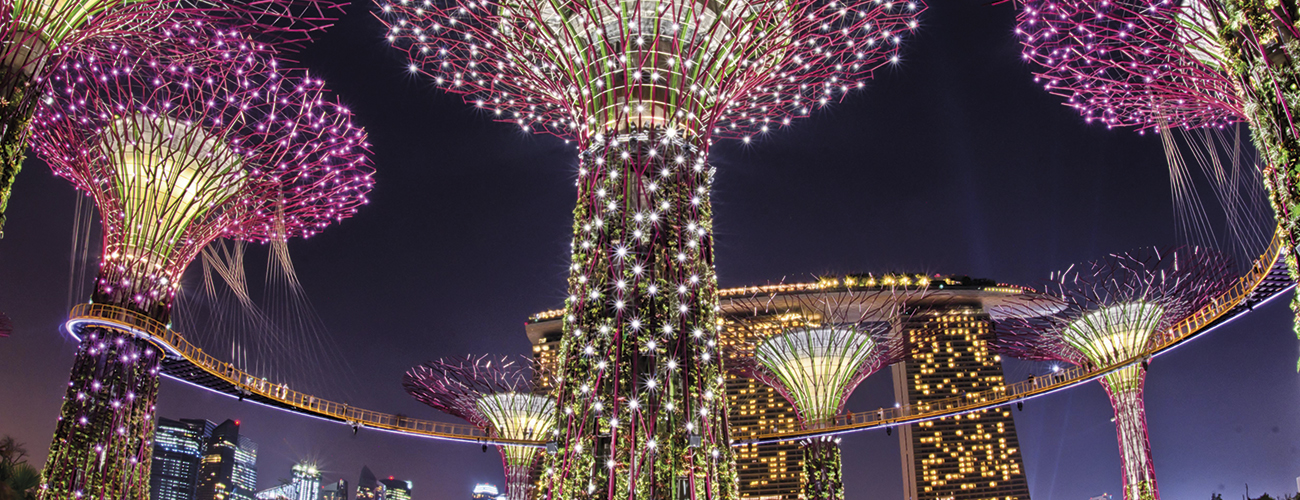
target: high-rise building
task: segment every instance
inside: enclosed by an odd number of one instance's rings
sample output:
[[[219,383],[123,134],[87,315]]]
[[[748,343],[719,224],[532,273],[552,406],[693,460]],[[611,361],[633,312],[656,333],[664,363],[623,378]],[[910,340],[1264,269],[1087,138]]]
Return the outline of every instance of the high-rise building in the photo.
[[[295,484],[282,484],[277,486],[260,491],[255,494],[256,500],[295,500],[299,492]]]
[[[472,492],[471,498],[474,500],[495,500],[500,494],[496,485],[485,483],[477,483]]]
[[[772,444],[740,446],[735,449],[736,465],[741,497],[750,500],[800,500],[802,485],[806,479],[803,472],[803,453],[797,441],[786,441]],[[731,427],[731,439],[741,440],[772,432],[792,432],[800,428],[795,409],[781,394],[761,381],[728,371],[725,384],[729,407],[728,421]],[[740,327],[728,314],[736,312],[727,307],[727,299],[722,299],[724,310],[720,317],[724,326],[719,333],[719,341],[724,347],[759,340],[754,337],[763,329],[752,325],[759,322],[751,319],[749,328]],[[770,324],[770,334],[780,333],[783,326],[780,315],[773,314],[769,323],[765,318],[762,324]]]
[[[385,479],[380,479],[378,482],[384,486],[385,493],[384,500],[412,500],[412,495],[413,485],[411,481],[401,480],[397,480],[392,475]]]
[[[899,438],[906,500],[1029,500],[1029,493],[1013,418],[1009,409],[997,408],[900,427]],[[930,314],[917,315],[905,329],[914,350],[911,359],[892,366],[895,396],[901,405],[920,405],[970,393],[1005,387],[1001,357],[991,352],[985,339],[994,327],[989,308],[1024,294],[1022,289],[998,284],[992,281],[955,277],[945,279],[946,290],[954,292],[955,299],[935,305]]]
[[[258,500],[319,500],[321,496],[320,473],[314,464],[304,463],[294,464],[292,471],[292,480],[288,483],[260,491],[254,496]],[[345,488],[346,483],[341,481]]]
[[[207,444],[205,454],[200,469],[196,500],[254,500],[257,476],[256,461],[257,444],[245,436],[240,435],[240,422],[236,420],[226,420],[215,428]]]
[[[919,353],[927,364],[925,376],[937,378],[941,382],[922,382],[918,386],[944,384],[947,398],[955,387],[959,392],[982,391],[1003,383],[1000,361],[976,335],[992,326],[986,307],[1031,296],[1022,288],[957,276],[920,277],[930,281],[929,289],[906,301],[910,307],[935,309],[908,329],[913,338],[927,338],[929,351]],[[1007,411],[993,411],[966,416],[959,422],[951,419],[929,423],[925,446],[935,446],[934,458],[929,457],[930,449],[913,445],[911,428],[901,432],[908,436],[903,443],[905,482],[909,491],[915,491],[917,482],[927,482],[913,472],[922,469],[933,482],[949,481],[960,492],[962,484],[968,484],[965,494],[908,496],[905,500],[1029,499],[1013,420]],[[797,442],[783,442],[735,448],[740,498],[747,500],[799,500],[803,482],[803,455]],[[731,440],[743,440],[775,431],[793,431],[799,428],[796,412],[783,396],[759,381],[728,373],[726,383]],[[729,298],[759,295],[792,294],[829,288],[851,289],[874,286],[892,277],[860,275],[825,279],[817,282],[720,289],[720,344],[754,342],[755,329],[752,310],[744,309]],[[526,333],[533,346],[534,355],[546,369],[554,370],[562,332],[561,309],[534,314],[526,324]],[[933,439],[936,431],[965,439],[947,451]],[[906,394],[897,395],[900,403],[927,401],[932,394],[925,392],[909,399]],[[773,335],[784,327],[781,315],[773,315],[771,321]],[[749,328],[738,328],[734,316],[742,314],[748,316]],[[893,371],[896,384],[910,379],[895,366]],[[958,453],[964,458],[940,461],[939,453]],[[912,456],[922,456],[926,464],[912,464]],[[893,279],[917,279],[916,275],[895,275]],[[941,332],[970,341],[939,337]],[[939,370],[937,359],[952,364]],[[934,491],[950,491],[945,487],[928,486]],[[976,446],[983,452],[977,457],[971,448]],[[936,472],[950,466],[955,472]],[[963,483],[951,478],[971,478]],[[963,318],[962,327],[952,319]],[[970,347],[970,354],[958,350]],[[927,387],[920,391],[938,391]]]
[[[367,466],[363,466],[359,478],[357,489],[357,500],[385,500],[386,496],[386,489],[385,485],[379,482],[374,474]]]
[[[340,478],[337,482],[329,483],[321,486],[321,491],[320,500],[349,500],[349,485],[347,481]]]
[[[173,420],[159,417],[155,431],[150,480],[150,497],[154,500],[194,500],[201,462],[205,453],[207,443],[215,427],[214,423],[206,420],[196,419]]]
[[[320,483],[321,475],[319,470],[314,464],[304,463],[300,463],[293,466],[292,471],[292,484],[295,488],[295,495],[292,500],[319,500],[320,494]]]

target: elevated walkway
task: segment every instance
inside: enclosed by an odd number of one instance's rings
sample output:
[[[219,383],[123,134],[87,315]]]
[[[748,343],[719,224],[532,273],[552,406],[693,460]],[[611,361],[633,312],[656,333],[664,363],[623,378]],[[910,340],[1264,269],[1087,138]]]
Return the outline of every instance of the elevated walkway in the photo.
[[[1276,234],[1270,245],[1248,273],[1205,307],[1163,334],[1164,340],[1148,353],[1109,366],[1091,370],[1078,367],[1066,368],[1049,376],[1007,384],[1003,389],[969,393],[939,401],[841,415],[814,430],[733,436],[734,446],[795,440],[910,424],[1004,406],[1090,382],[1111,372],[1165,353],[1253,309],[1257,305],[1282,295],[1294,286],[1281,256],[1282,240]],[[75,336],[89,326],[110,328],[130,333],[154,344],[167,353],[162,368],[166,376],[202,388],[266,406],[349,425],[356,429],[366,428],[442,440],[488,444],[503,444],[540,447],[546,444],[542,441],[499,439],[472,425],[439,422],[368,410],[311,396],[248,374],[198,348],[160,322],[124,308],[101,304],[80,304],[73,308],[64,329]]]

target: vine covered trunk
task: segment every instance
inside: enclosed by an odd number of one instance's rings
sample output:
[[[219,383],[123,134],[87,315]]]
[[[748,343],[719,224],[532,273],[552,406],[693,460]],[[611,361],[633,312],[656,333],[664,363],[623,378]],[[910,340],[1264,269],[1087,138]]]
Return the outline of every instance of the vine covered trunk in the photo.
[[[30,128],[29,124],[36,109],[35,89],[28,85],[30,80],[22,70],[4,69],[0,77],[0,119],[0,238],[3,238],[8,205],[15,179],[22,167]]]
[[[725,396],[717,342],[717,286],[713,263],[712,222],[709,192],[713,171],[706,163],[707,147],[666,128],[634,129],[611,136],[598,135],[581,148],[571,270],[562,345],[558,397],[558,453],[547,456],[543,498],[554,500],[575,498],[669,500],[735,499],[736,479],[728,435]]]
[[[808,500],[845,500],[842,478],[841,449],[835,439],[830,437],[819,437],[806,442],[802,445],[804,460],[804,472],[805,478],[803,497]]]
[[[39,495],[42,500],[119,499],[148,499],[149,483],[155,417],[154,413],[163,353],[147,342],[129,333],[102,327],[89,327],[82,330],[82,337],[73,365],[71,378],[57,424]]]
[[[1158,500],[1159,497],[1147,428],[1143,398],[1144,369],[1136,366],[1130,366],[1107,375],[1102,381],[1113,406],[1123,472],[1124,500]]]
[[[1292,2],[1270,2],[1266,0],[1223,0],[1226,17],[1220,28],[1219,36],[1229,67],[1243,95],[1244,112],[1251,125],[1253,143],[1265,165],[1264,178],[1270,202],[1285,239],[1284,258],[1293,281],[1300,280],[1300,190],[1300,117],[1300,68],[1296,56],[1300,56],[1300,41],[1298,37],[1296,4]],[[1290,303],[1296,315],[1293,329],[1300,337],[1300,290]]]

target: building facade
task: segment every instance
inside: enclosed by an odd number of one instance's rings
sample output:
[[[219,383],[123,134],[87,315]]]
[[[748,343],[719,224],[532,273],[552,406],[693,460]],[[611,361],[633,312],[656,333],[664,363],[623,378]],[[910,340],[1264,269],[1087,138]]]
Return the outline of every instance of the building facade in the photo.
[[[750,500],[799,500],[803,484],[806,480],[803,471],[803,453],[797,441],[787,441],[773,444],[740,446],[735,449],[737,475],[739,479],[741,497]],[[775,389],[757,380],[730,372],[726,376],[726,390],[729,406],[728,420],[733,440],[743,440],[774,432],[792,432],[800,429],[800,425],[794,407]],[[752,322],[749,328],[740,328],[734,319],[725,313],[730,310],[724,305],[724,314],[719,317],[723,327],[719,333],[719,340],[724,348],[722,352],[733,352],[725,347],[757,341],[761,334],[779,334],[784,326],[779,314]]]
[[[257,470],[256,466],[257,444],[239,433],[240,422],[235,420],[226,420],[215,428],[208,442],[200,469],[196,500],[254,500],[256,493]]]
[[[392,475],[385,479],[380,479],[378,482],[384,486],[385,493],[384,500],[412,500],[412,495],[413,485],[411,481],[401,480],[395,479]]]
[[[321,491],[320,500],[349,500],[349,485],[347,481],[343,479],[339,479],[338,481],[326,484],[321,487]]]
[[[213,422],[199,419],[174,420],[159,417],[155,431],[150,480],[150,498],[154,500],[195,500],[200,467],[206,450],[206,446],[216,426]]]
[[[895,365],[893,372],[899,403],[920,402],[948,397],[956,393],[985,390],[1004,384],[1000,360],[977,336],[993,327],[987,308],[1021,301],[1034,295],[1022,288],[958,276],[908,276],[931,281],[928,290],[904,298],[910,308],[929,311],[904,329],[904,334],[925,348],[914,353],[920,362]],[[928,435],[903,428],[904,483],[909,493],[905,500],[1025,500],[1029,499],[1014,424],[1009,412],[999,410],[951,420],[924,423]],[[803,454],[797,442],[780,442],[766,445],[737,447],[735,451],[740,497],[746,500],[800,500],[803,483]],[[739,441],[770,433],[796,430],[800,427],[794,408],[775,390],[758,381],[729,373],[726,382],[731,439]],[[849,290],[879,286],[870,275],[853,275],[814,282],[720,289],[720,344],[753,342],[763,329],[755,327],[754,312],[727,298],[803,293],[838,288]],[[534,355],[546,369],[554,371],[562,333],[561,310],[551,310],[532,316],[525,325]],[[771,316],[771,334],[779,333],[785,325],[779,313]],[[740,329],[736,320],[743,315],[749,325]],[[906,389],[919,386],[914,396]]]
[[[385,486],[379,482],[374,474],[367,466],[363,466],[359,476],[356,500],[384,500],[386,496]]]
[[[486,483],[477,483],[472,491],[471,498],[473,500],[495,500],[500,494],[498,489],[495,485]]]
[[[297,488],[292,484],[283,484],[257,492],[255,496],[256,500],[296,500],[298,493]]]
[[[997,408],[900,427],[899,438],[906,500],[1029,500],[1029,492],[1011,409]],[[1000,356],[991,352],[985,340],[995,325],[984,304],[990,294],[1005,290],[994,283],[968,279],[955,283],[954,288],[964,286],[980,293],[968,294],[967,300],[959,300],[936,306],[930,314],[919,315],[905,328],[913,349],[911,359],[892,366],[895,396],[902,405],[921,405],[974,392],[1006,387]]]
[[[302,463],[298,463],[292,469],[292,484],[295,489],[295,495],[291,500],[319,500],[321,487],[321,473],[314,464]]]

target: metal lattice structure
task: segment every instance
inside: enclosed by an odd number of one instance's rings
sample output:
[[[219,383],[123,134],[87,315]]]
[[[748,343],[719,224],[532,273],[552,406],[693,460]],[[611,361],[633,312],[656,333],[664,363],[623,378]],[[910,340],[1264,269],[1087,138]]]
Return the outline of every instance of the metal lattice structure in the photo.
[[[173,40],[144,50],[128,43],[60,66],[50,79],[50,93],[34,114],[32,145],[58,176],[66,178],[95,201],[102,221],[103,252],[92,298],[95,303],[118,306],[166,324],[182,272],[203,246],[219,237],[259,241],[313,235],[329,224],[354,214],[371,186],[365,130],[352,125],[348,109],[328,100],[320,82],[299,71],[280,69],[270,48],[207,24],[192,21],[168,23],[160,34]],[[154,406],[163,347],[137,336],[132,328],[92,326],[74,332],[81,340],[43,480],[42,499],[147,497]]]
[[[908,350],[902,329],[908,299],[920,300],[924,298],[928,282],[917,282],[915,287],[893,284],[863,290],[835,289],[778,296],[757,296],[732,300],[731,304],[739,309],[752,311],[752,315],[733,315],[740,327],[747,329],[755,341],[729,347],[733,352],[731,369],[771,386],[792,404],[804,429],[826,428],[842,410],[846,401],[860,382],[877,371],[904,358]],[[804,456],[803,496],[815,500],[843,500],[844,494],[838,437],[819,437],[800,441]]]
[[[48,80],[63,63],[96,55],[111,57],[110,48],[117,43],[167,43],[168,37],[158,35],[158,28],[170,21],[187,17],[217,23],[229,30],[253,32],[275,39],[284,48],[306,39],[309,34],[328,25],[342,13],[342,4],[329,0],[279,0],[252,2],[213,0],[6,0],[0,3],[0,13],[7,21],[0,25],[0,40],[4,41],[0,54],[0,231],[4,225],[6,209],[15,177],[21,168],[30,131],[29,125],[38,99],[47,92]]]
[[[1021,2],[1017,30],[1024,44],[1023,57],[1041,66],[1035,79],[1049,91],[1062,96],[1089,121],[1098,121],[1108,126],[1134,127],[1141,130],[1183,127],[1220,126],[1245,120],[1243,103],[1233,79],[1223,71],[1226,63],[1217,35],[1213,12],[1207,11],[1214,0],[1194,0],[1190,2],[1100,1],[1065,1],[1035,0]]]
[[[1053,275],[1044,292],[1064,302],[1067,306],[1061,313],[1037,318],[1011,317],[999,321],[993,345],[999,351],[1021,359],[1061,361],[1088,368],[1106,367],[1132,359],[1165,344],[1174,331],[1172,327],[1203,308],[1233,284],[1231,263],[1220,254],[1195,247],[1186,247],[1171,251],[1146,249],[1129,253],[1111,255],[1104,259],[1075,266]],[[1123,467],[1124,496],[1126,500],[1159,499],[1143,407],[1143,385],[1147,361],[1107,373],[1101,380],[1113,404]]]
[[[377,0],[390,42],[408,51],[411,71],[425,73],[444,89],[465,95],[468,102],[526,130],[553,134],[575,142],[579,152],[578,189],[561,379],[556,395],[564,422],[558,453],[548,458],[547,499],[589,494],[604,498],[722,499],[735,497],[736,480],[726,424],[725,398],[704,396],[723,394],[722,372],[716,350],[716,279],[714,271],[708,151],[715,138],[732,137],[748,141],[863,87],[875,69],[897,61],[901,38],[915,28],[924,4],[918,1],[837,0],[686,2],[675,0],[600,2],[581,0],[564,2]]]
[[[1295,173],[1300,162],[1300,95],[1292,91],[1300,82],[1300,12],[1295,4],[1262,0],[1198,0],[1151,2],[1136,0],[1022,0],[1017,31],[1025,44],[1024,57],[1043,66],[1036,78],[1050,91],[1066,97],[1090,121],[1096,119],[1110,126],[1129,126],[1144,129],[1218,127],[1235,122],[1248,122],[1253,142],[1265,165],[1263,178],[1274,213],[1288,240],[1286,259],[1293,280],[1300,279],[1300,178]],[[1292,300],[1292,309],[1297,312],[1296,329],[1300,336],[1300,296]]]
[[[467,421],[489,431],[493,437],[518,440],[546,440],[555,438],[556,406],[552,397],[536,393],[538,378],[544,375],[533,361],[525,358],[483,356],[432,360],[410,370],[404,375],[403,385],[407,392],[424,404]],[[500,447],[507,480],[507,497],[511,500],[527,500],[533,496],[530,475],[537,460],[538,447],[504,445]]]

